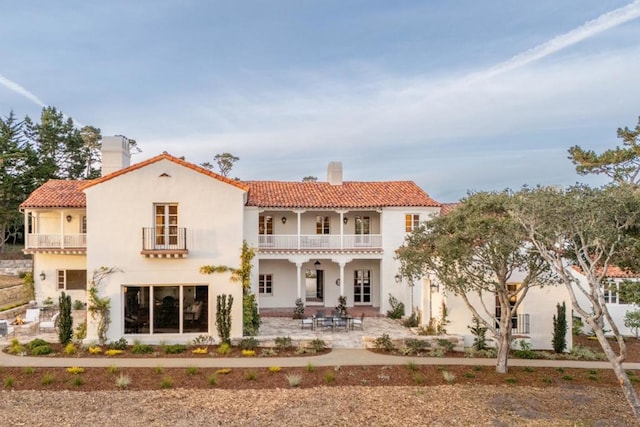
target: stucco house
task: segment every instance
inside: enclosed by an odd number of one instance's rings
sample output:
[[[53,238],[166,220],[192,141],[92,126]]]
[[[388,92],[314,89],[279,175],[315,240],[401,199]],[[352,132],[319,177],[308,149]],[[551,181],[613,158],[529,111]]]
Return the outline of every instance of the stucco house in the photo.
[[[348,307],[366,306],[384,313],[389,309],[389,294],[403,302],[409,315],[412,305],[421,309],[423,322],[437,315],[444,300],[449,310],[449,332],[465,335],[471,343],[469,311],[427,278],[410,287],[397,277],[399,264],[393,257],[409,231],[451,206],[439,204],[412,181],[361,182],[343,181],[341,162],[329,163],[326,182],[234,181],[165,153],[130,166],[129,143],[122,137],[104,137],[102,178],[88,181],[49,181],[39,188],[21,205],[27,232],[24,252],[33,254],[36,297],[38,304],[49,296],[55,300],[62,291],[83,302],[87,300],[87,287],[94,279],[94,272],[104,267],[116,269],[99,283],[99,295],[111,298],[111,324],[108,337],[113,340],[123,337],[148,342],[184,342],[204,333],[216,336],[215,319],[216,296],[223,294],[234,295],[232,319],[242,318],[242,288],[226,274],[201,275],[201,265],[238,267],[243,240],[256,250],[251,281],[260,309],[293,308],[298,297],[308,306],[335,308],[340,295],[346,296]],[[533,342],[536,328],[550,343],[550,325],[556,302],[563,298],[544,291],[524,305],[521,325],[527,324]],[[95,325],[89,316],[87,341],[97,339]],[[242,336],[242,322],[233,321],[231,337]]]

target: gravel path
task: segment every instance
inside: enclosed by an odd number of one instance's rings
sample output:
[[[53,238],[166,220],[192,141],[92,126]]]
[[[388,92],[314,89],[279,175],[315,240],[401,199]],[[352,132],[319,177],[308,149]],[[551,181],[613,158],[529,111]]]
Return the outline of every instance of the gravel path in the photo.
[[[0,391],[0,412],[3,426],[75,426],[98,425],[148,426],[349,426],[397,426],[401,425],[458,426],[570,426],[577,425],[624,426],[636,425],[619,390],[600,388],[556,388],[469,386],[446,385],[433,387],[322,387],[306,389],[248,390],[185,390],[100,392]]]

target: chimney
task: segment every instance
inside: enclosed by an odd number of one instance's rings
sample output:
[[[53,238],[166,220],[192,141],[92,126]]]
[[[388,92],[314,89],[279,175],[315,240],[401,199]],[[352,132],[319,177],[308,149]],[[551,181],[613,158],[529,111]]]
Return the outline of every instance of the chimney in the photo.
[[[329,163],[327,170],[327,180],[329,184],[334,185],[342,185],[342,162],[333,161]]]
[[[131,155],[129,149],[129,142],[127,138],[123,136],[110,136],[106,137],[103,137],[101,146],[102,160],[102,177],[129,166]]]

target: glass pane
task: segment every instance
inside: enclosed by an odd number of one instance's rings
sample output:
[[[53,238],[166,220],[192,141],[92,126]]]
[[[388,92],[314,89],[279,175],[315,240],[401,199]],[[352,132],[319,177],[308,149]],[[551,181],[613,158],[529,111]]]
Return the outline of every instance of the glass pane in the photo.
[[[125,334],[147,334],[150,332],[149,327],[149,315],[150,311],[149,298],[149,287],[123,287],[124,315]]]
[[[71,290],[86,290],[87,288],[86,270],[66,270],[66,278],[67,282],[66,285],[66,289]]]
[[[166,287],[153,286],[154,302],[154,315],[153,330],[154,334],[169,333],[179,333],[179,313],[180,308],[179,295],[179,286],[164,286]]]
[[[183,321],[183,332],[188,333],[197,332],[204,333],[208,332],[208,286],[183,286],[184,298]]]

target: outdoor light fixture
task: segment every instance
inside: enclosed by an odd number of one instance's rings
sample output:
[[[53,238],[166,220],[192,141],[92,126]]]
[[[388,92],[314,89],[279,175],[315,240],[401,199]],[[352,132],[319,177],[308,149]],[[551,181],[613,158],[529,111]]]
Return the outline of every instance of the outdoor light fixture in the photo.
[[[286,224],[287,220],[287,219],[284,215],[281,219],[282,223],[285,224]]]
[[[343,219],[343,223],[346,225],[348,222],[348,217],[345,216]]]
[[[402,277],[398,274],[397,273],[394,277],[396,283],[400,283],[402,281]]]
[[[44,271],[42,271],[39,276],[42,281],[44,281],[46,279],[46,275],[45,275]]]
[[[321,264],[319,260],[316,260],[314,264],[316,266],[320,266]]]
[[[66,218],[67,222],[71,223],[70,222],[72,221],[72,217],[71,215],[67,215]]]
[[[337,280],[336,278],[335,284],[338,286],[340,286],[341,281],[339,277]]]
[[[434,282],[435,281],[431,281],[430,287],[432,292],[433,291],[439,292],[439,284]]]

